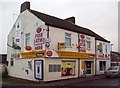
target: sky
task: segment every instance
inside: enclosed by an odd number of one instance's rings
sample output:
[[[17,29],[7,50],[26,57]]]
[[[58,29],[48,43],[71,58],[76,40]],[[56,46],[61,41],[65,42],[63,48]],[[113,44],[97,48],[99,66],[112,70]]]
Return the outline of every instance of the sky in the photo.
[[[113,51],[118,51],[118,1],[120,0],[28,0],[26,1],[30,1],[31,7],[31,9],[53,16],[63,19],[73,16],[74,16],[76,20],[76,24],[82,27],[83,27],[87,28],[91,30],[108,40],[111,41],[111,44],[114,44],[112,48]],[[7,37],[20,12],[20,5],[27,0],[0,0],[0,48],[0,53],[4,54],[7,53]]]

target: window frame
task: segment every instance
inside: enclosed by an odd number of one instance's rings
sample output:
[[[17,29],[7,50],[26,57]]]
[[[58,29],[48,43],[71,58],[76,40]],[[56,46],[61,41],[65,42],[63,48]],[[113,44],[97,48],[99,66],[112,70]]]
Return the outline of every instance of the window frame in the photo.
[[[91,38],[87,37],[86,38],[86,49],[89,50],[91,49]],[[89,43],[89,48],[88,46]]]
[[[49,72],[61,72],[61,65],[59,64],[49,64]]]
[[[101,71],[105,71],[106,69],[106,61],[99,61],[99,70]],[[104,65],[104,70],[103,68]]]
[[[25,46],[30,46],[30,39],[30,33],[29,33],[25,34]],[[29,40],[29,43],[26,41]],[[29,35],[28,37],[27,35],[28,35]]]
[[[71,43],[72,45],[71,40],[71,33],[65,33],[65,41],[66,47],[71,47]],[[69,46],[67,43],[67,39],[69,39],[69,44],[70,42]]]

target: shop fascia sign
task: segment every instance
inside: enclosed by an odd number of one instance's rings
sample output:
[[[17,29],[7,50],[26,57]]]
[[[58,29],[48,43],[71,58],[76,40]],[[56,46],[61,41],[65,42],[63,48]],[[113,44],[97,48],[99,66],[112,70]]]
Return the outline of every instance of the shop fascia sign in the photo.
[[[94,59],[95,55],[95,54],[86,53],[78,52],[62,51],[53,50],[49,50],[47,51],[46,52],[46,57],[50,57],[53,58],[51,57],[55,58],[53,57],[58,58],[73,58],[71,59],[76,58],[90,58],[91,55]]]
[[[67,58],[65,59],[69,58],[67,59],[72,58],[70,59],[77,58],[90,58],[90,57],[94,58],[95,56],[95,54],[86,53],[78,52],[62,51],[52,50],[42,50],[40,51],[26,52],[22,52],[21,55],[22,58]]]
[[[45,52],[46,54],[46,50],[41,50],[43,51],[38,51],[26,52],[22,52],[21,55],[22,58],[44,58],[46,56]]]

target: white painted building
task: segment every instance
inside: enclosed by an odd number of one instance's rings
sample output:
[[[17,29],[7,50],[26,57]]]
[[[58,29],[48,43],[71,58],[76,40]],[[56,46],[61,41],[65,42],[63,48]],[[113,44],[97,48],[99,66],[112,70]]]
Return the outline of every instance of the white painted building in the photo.
[[[7,54],[8,67],[9,75],[14,77],[35,81],[48,81],[64,79],[71,78],[75,78],[83,75],[82,71],[85,70],[87,75],[87,76],[91,76],[95,75],[95,61],[96,63],[95,54],[95,41],[96,39],[104,41],[108,41],[103,38],[86,28],[85,28],[75,25],[75,18],[73,17],[65,19],[60,19],[53,16],[50,16],[46,14],[35,11],[30,9],[30,2],[26,2],[21,5],[21,12],[8,36],[8,41],[7,45],[8,45],[7,49],[8,55]]]
[[[104,74],[104,71],[108,69],[110,66],[111,61],[110,52],[111,47],[110,46],[110,42],[109,41],[107,42],[102,41],[98,40],[96,40],[96,74]]]

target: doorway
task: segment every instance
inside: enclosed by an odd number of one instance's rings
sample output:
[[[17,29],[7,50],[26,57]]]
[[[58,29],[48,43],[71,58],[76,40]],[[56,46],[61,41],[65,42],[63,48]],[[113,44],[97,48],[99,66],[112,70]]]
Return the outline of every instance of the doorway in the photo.
[[[86,75],[92,75],[92,61],[85,61],[85,67]]]

